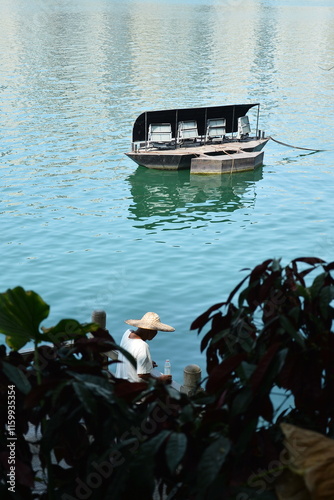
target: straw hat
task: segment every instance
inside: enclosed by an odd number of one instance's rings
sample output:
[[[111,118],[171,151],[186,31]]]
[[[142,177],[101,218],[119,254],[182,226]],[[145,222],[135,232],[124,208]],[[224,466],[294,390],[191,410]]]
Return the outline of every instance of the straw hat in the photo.
[[[156,313],[152,312],[147,312],[141,319],[137,320],[127,320],[124,322],[134,327],[140,328],[159,331],[163,331],[170,332],[174,331],[176,329],[166,324],[161,323],[160,318]]]

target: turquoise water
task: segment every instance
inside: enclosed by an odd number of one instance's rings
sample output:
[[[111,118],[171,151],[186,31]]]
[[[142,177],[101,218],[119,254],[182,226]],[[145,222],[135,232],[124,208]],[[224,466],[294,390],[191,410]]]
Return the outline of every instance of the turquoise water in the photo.
[[[245,274],[242,270],[274,256],[286,262],[295,257],[314,255],[333,261],[333,142],[334,40],[334,8],[331,1],[280,1],[198,0],[194,1],[78,0],[69,1],[5,0],[0,1],[0,65],[1,291],[18,285],[37,291],[52,308],[45,326],[50,326],[65,316],[88,322],[93,309],[105,309],[109,329],[118,342],[125,329],[124,319],[138,319],[147,311],[154,311],[177,329],[173,334],[159,334],[151,344],[152,357],[161,366],[169,357],[175,378],[181,382],[183,366],[197,362],[205,371],[205,361],[199,350],[199,337],[189,329],[192,321],[214,303],[222,301]],[[143,110],[240,103],[261,102],[260,128],[286,144],[327,150],[315,153],[284,147],[270,141],[265,149],[265,165],[255,172],[219,177],[190,176],[189,172],[157,172],[138,167],[123,154],[130,148],[132,122]]]

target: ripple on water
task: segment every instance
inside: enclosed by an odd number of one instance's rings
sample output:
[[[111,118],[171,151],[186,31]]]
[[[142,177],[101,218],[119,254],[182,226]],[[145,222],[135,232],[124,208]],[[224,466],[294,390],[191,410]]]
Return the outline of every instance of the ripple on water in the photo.
[[[333,141],[331,137],[333,73],[320,68],[332,65],[334,50],[331,35],[332,6],[325,2],[310,9],[301,1],[297,10],[286,1],[243,2],[243,10],[221,1],[183,1],[182,5],[161,0],[152,7],[148,2],[91,0],[43,4],[38,0],[2,2],[0,8],[2,62],[1,102],[3,123],[0,155],[1,187],[1,272],[3,289],[19,285],[36,290],[52,306],[48,326],[65,316],[89,321],[92,309],[105,308],[111,333],[119,340],[124,330],[124,318],[141,316],[148,310],[156,310],[164,320],[176,326],[175,335],[159,335],[152,344],[153,357],[162,366],[165,358],[170,358],[178,380],[184,365],[195,361],[204,368],[205,361],[199,350],[200,338],[190,328],[191,321],[215,302],[223,300],[247,271],[240,271],[272,256],[286,261],[301,255],[315,255],[333,261]],[[186,172],[156,172],[137,167],[124,154],[130,147],[132,122],[143,110],[259,101],[261,105],[261,128],[287,144],[328,150],[316,153],[287,148],[270,141],[266,147],[264,167],[250,173],[222,176],[193,176]]]

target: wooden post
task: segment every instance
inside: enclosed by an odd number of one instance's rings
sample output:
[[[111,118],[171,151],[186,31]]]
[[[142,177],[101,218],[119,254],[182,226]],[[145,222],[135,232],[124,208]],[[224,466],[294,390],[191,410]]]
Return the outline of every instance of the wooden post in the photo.
[[[94,310],[92,313],[91,318],[92,322],[97,323],[101,328],[106,329],[106,312],[102,310]]]
[[[92,312],[91,318],[92,322],[97,323],[101,328],[106,329],[106,312],[102,310],[96,310]],[[110,358],[111,359],[116,360],[118,359],[118,355],[117,351],[113,350],[104,353],[103,355]]]
[[[199,388],[199,384],[201,380],[201,369],[198,365],[193,364],[187,365],[184,369],[184,382],[179,391],[186,394],[189,396],[195,394]]]

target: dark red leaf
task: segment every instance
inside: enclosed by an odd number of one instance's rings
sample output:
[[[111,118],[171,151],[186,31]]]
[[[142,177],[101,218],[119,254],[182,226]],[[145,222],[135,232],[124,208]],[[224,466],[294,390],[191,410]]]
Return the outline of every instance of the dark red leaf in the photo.
[[[325,262],[325,261],[319,258],[315,257],[301,257],[293,260],[292,263],[297,262],[303,262],[311,265],[320,264],[324,264]]]
[[[250,275],[250,283],[257,280],[268,270],[269,264],[273,263],[273,259],[267,259],[267,260],[263,262],[263,263],[256,266],[252,271]]]
[[[15,463],[15,481],[23,486],[29,487],[33,487],[34,481],[34,475],[32,470],[30,466],[24,463],[18,458],[16,456]],[[9,459],[9,452],[0,452],[0,463],[5,471],[9,472],[10,468],[9,462],[8,457]]]
[[[216,406],[216,408],[221,408],[223,405],[225,401],[227,393],[227,390],[225,390],[221,395],[217,401]]]
[[[210,330],[203,338],[201,342],[200,347],[201,352],[203,352],[206,348],[208,344],[212,338],[212,331]]]
[[[247,353],[240,353],[235,355],[234,355],[229,358],[221,363],[212,370],[209,376],[206,387],[209,392],[213,392],[224,389],[224,385],[228,380],[232,374],[240,364],[241,362],[247,358]]]
[[[213,369],[215,369],[219,362],[218,357],[216,353],[216,350],[210,346],[209,347],[207,350],[206,356],[207,362],[207,371],[209,374],[211,373]]]
[[[249,275],[247,275],[232,291],[229,296],[227,300],[226,304],[229,304],[232,300],[234,296],[244,283],[249,277]]]
[[[220,312],[216,313],[211,319],[212,323],[210,331],[206,333],[202,340],[201,345],[201,352],[203,352],[211,340],[212,342],[216,335],[230,329],[233,316],[235,309],[233,305],[234,304],[230,304],[227,311],[225,315]],[[225,351],[226,342],[225,338],[221,335],[218,340],[214,341],[213,349],[217,350],[221,353]],[[226,333],[226,334],[228,338],[228,333]]]
[[[254,268],[250,275],[248,293],[247,291],[246,297],[248,304],[252,311],[255,311],[260,302],[259,298],[260,294],[261,286],[261,278],[268,277],[268,270],[269,264],[273,263],[272,259],[269,259]]]
[[[81,338],[76,341],[74,345],[75,352],[85,352],[87,349],[92,352],[96,353],[107,352],[114,349],[116,350],[117,346],[112,340],[101,337],[95,337],[93,338]]]
[[[252,312],[254,312],[258,306],[259,304],[258,296],[260,291],[260,283],[254,284],[254,282],[252,286],[248,288],[246,296],[248,305],[250,308]]]
[[[62,483],[67,482],[73,482],[73,474],[75,474],[74,470],[71,468],[64,468],[62,467],[57,464],[51,464],[52,474],[53,476],[57,481]],[[67,497],[63,494],[63,498]],[[69,498],[71,498],[70,495]]]
[[[48,391],[56,390],[58,386],[60,386],[63,381],[59,379],[49,379],[44,382],[40,385],[33,388],[25,398],[25,408],[33,408],[34,406],[38,406],[45,396]]]
[[[326,265],[324,265],[324,269],[329,272],[329,271],[334,270],[334,261],[330,263],[329,263]]]
[[[291,261],[291,263],[295,277],[305,288],[305,283],[304,278],[309,272],[313,271],[316,265],[317,264],[321,264],[325,263],[323,260],[315,257],[301,257]],[[312,267],[303,271],[298,272],[298,268],[297,263],[299,262],[305,263],[311,266],[313,266]]]
[[[312,267],[298,273],[298,276],[303,278],[302,284],[305,286],[304,278],[315,269]]]
[[[191,330],[197,329],[201,330],[210,319],[210,314],[214,311],[221,308],[222,306],[226,304],[225,302],[221,302],[210,307],[206,312],[201,315],[195,320],[192,323],[190,327]]]
[[[100,328],[99,329],[93,332],[92,333],[93,337],[101,338],[102,339],[106,340],[115,344],[115,341],[107,329]]]
[[[30,466],[22,462],[21,460],[17,459],[15,464],[16,472],[17,476],[16,477],[17,481],[24,486],[31,487],[33,486],[34,482],[34,474]]]
[[[258,365],[251,378],[251,386],[254,393],[256,393],[263,380],[272,361],[276,353],[281,346],[281,344],[277,342],[270,347],[265,354],[260,360]]]
[[[207,409],[204,414],[203,417],[202,424],[203,422],[203,428],[207,428],[210,429],[210,427],[218,425],[222,425],[221,424],[224,418],[224,411],[220,408],[216,407],[218,408],[212,409]]]
[[[316,408],[318,402],[321,394],[322,374],[322,366],[311,352],[307,354],[298,346],[293,346],[290,349],[283,368],[278,378],[278,383],[284,388],[291,391],[295,399],[296,408],[306,411]]]
[[[259,302],[261,303],[266,300],[270,299],[270,291],[273,287],[278,276],[278,273],[273,273],[269,276],[268,276],[259,290],[258,297]]]
[[[300,357],[300,351],[302,346],[295,344],[289,346],[289,351],[282,369],[278,376],[278,380],[279,386],[287,390],[292,390],[293,387],[296,380],[294,375],[295,371],[299,369],[298,365],[298,361]]]

